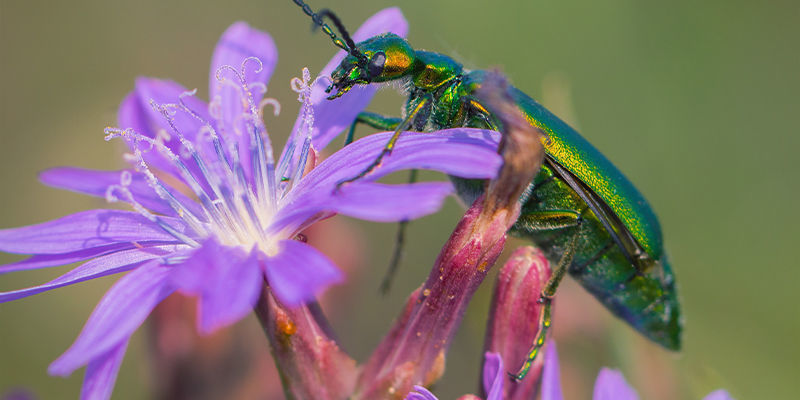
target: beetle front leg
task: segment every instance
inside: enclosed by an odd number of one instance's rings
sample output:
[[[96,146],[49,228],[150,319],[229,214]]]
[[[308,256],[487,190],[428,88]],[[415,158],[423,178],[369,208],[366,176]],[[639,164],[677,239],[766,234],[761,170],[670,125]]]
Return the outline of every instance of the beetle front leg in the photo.
[[[351,125],[345,140],[344,146],[350,145],[354,139],[354,133],[357,124],[363,124],[379,130],[388,131],[392,131],[402,122],[402,118],[384,116],[370,112],[360,112],[356,119]]]

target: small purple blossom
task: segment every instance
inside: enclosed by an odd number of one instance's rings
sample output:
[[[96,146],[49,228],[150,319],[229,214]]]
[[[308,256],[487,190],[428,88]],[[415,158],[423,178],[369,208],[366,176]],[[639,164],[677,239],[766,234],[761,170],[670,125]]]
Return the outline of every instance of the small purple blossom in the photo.
[[[380,152],[391,133],[376,134],[356,142],[318,163],[316,153],[339,131],[349,124],[368,102],[375,89],[367,86],[336,102],[323,101],[307,70],[291,83],[303,105],[292,135],[277,161],[261,113],[267,105],[279,110],[278,103],[264,96],[278,53],[271,36],[238,22],[225,31],[213,54],[210,84],[211,101],[208,105],[174,82],[145,78],[137,79],[135,91],[125,98],[119,109],[120,128],[107,128],[106,139],[123,139],[129,147],[132,168],[120,171],[94,171],[76,168],[57,168],[43,172],[40,179],[48,185],[130,204],[134,211],[99,209],[81,212],[37,225],[0,230],[0,251],[33,255],[28,259],[0,267],[0,273],[58,266],[81,261],[85,263],[46,284],[0,294],[1,303],[99,277],[129,271],[108,290],[72,346],[48,368],[51,374],[66,376],[82,366],[87,366],[81,398],[109,398],[130,337],[160,301],[176,291],[198,297],[198,330],[207,333],[238,320],[253,310],[265,280],[278,300],[288,307],[300,306],[343,278],[342,273],[321,252],[294,238],[307,227],[336,213],[376,221],[404,221],[435,212],[452,189],[450,183],[430,182],[405,185],[377,184],[376,179],[402,169],[432,169],[467,178],[491,178],[501,163],[486,132],[457,129],[428,134],[406,133],[400,146],[370,176],[335,190],[337,182],[360,173]],[[357,40],[389,30],[405,35],[406,23],[398,9],[387,9],[376,14],[354,35]]]
[[[503,400],[503,388],[506,377],[502,359],[498,353],[487,352],[485,355],[482,377],[483,390],[486,394],[486,400]],[[410,392],[404,400],[439,400],[436,396],[425,388],[421,386],[414,386],[414,392]],[[471,396],[467,395],[471,398],[479,398],[476,396]]]
[[[638,400],[639,398],[635,390],[629,385],[620,371],[608,368],[602,368],[596,379],[593,394],[593,400]],[[551,340],[546,343],[544,369],[542,377],[541,400],[563,400],[559,372],[559,362],[555,343]],[[707,395],[703,400],[733,400],[733,397],[724,390],[717,390]]]

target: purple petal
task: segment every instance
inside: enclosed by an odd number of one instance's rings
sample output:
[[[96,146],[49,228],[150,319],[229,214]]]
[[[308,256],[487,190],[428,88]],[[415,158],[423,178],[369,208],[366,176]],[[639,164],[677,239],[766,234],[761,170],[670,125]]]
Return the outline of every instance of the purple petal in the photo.
[[[164,215],[177,216],[176,212],[170,207],[168,203],[160,198],[147,182],[143,174],[132,171],[97,171],[71,167],[61,167],[47,170],[42,172],[39,177],[42,182],[50,186],[98,197],[106,198],[107,188],[113,185],[120,185],[122,174],[126,172],[131,174],[131,182],[127,188],[133,196],[135,201],[147,209]],[[180,193],[173,190],[172,195],[196,216],[203,215],[197,203]]]
[[[255,250],[249,256],[242,248],[220,245],[213,238],[203,243],[201,248],[195,251],[189,259],[175,269],[171,277],[174,286],[183,292],[199,295],[198,326],[201,333],[209,333],[219,328],[237,321],[250,313],[260,293],[264,281]]]
[[[314,299],[318,295],[327,287],[344,279],[341,272],[329,259],[316,249],[304,243],[292,240],[284,240],[278,243],[278,251],[275,255],[267,256],[263,265],[270,287],[281,302],[290,308]]]
[[[276,64],[278,57],[277,48],[272,38],[266,33],[252,28],[244,22],[236,22],[227,29],[222,35],[216,46],[212,59],[209,82],[212,103],[218,102],[220,115],[219,127],[226,133],[228,138],[235,137],[238,142],[240,161],[247,177],[251,177],[250,138],[248,134],[234,134],[238,132],[245,132],[244,127],[235,128],[234,124],[242,124],[242,115],[250,110],[244,110],[242,93],[229,83],[233,83],[237,87],[241,84],[233,71],[220,67],[229,66],[239,72],[242,68],[242,64],[248,57],[254,57],[261,61],[263,67],[258,71],[258,62],[249,62],[244,66],[246,82],[250,85],[257,83],[267,84]],[[257,107],[263,96],[263,90],[251,87],[254,105]],[[217,77],[229,81],[224,84]]]
[[[593,400],[638,400],[638,396],[635,390],[628,385],[623,375],[620,371],[607,368],[602,368],[598,375],[594,388]]]
[[[705,398],[704,396],[703,400],[734,400],[732,396],[725,390],[721,389],[709,393]]]
[[[337,193],[322,191],[298,200],[299,207],[285,207],[280,210],[268,231],[273,232],[284,231],[294,233],[306,225],[309,219],[316,215],[326,215],[330,213],[337,213],[365,220],[384,222],[391,222],[415,219],[432,213],[438,210],[446,197],[453,192],[452,184],[443,182],[433,182],[399,185],[391,185],[367,182],[356,182],[341,188]]]
[[[135,249],[122,251],[94,259],[83,264],[51,281],[41,285],[14,291],[0,293],[0,303],[16,300],[43,292],[89,280],[126,271],[134,268],[146,261],[161,257],[175,252],[175,246],[161,246],[144,249]]]
[[[542,377],[541,396],[541,400],[563,400],[563,396],[561,387],[558,356],[556,346],[554,340],[548,340],[546,346],[544,357],[544,363]]]
[[[60,254],[50,254],[36,255],[20,261],[0,266],[0,274],[25,270],[29,270],[64,265],[87,260],[100,256],[117,252],[123,250],[132,249],[136,247],[133,243],[120,243],[110,245],[97,247]],[[148,248],[148,246],[140,246],[143,248]]]
[[[169,285],[169,274],[174,269],[169,266],[163,266],[159,260],[153,260],[132,271],[119,280],[105,295],[93,312],[77,339],[67,351],[50,365],[48,372],[53,375],[66,376],[76,369],[96,359],[125,341],[141,324],[157,304],[174,291]]]
[[[119,344],[110,350],[89,362],[87,366],[80,397],[83,400],[101,400],[110,398],[113,390],[117,375],[129,341],[128,337]]]
[[[409,392],[407,396],[406,396],[404,400],[439,400],[436,396],[425,388],[421,386],[415,385],[414,388],[414,392]]]
[[[456,128],[429,133],[411,132],[404,132],[393,152],[382,160],[382,164],[361,180],[372,181],[393,172],[405,169],[430,169],[465,178],[486,179],[494,177],[502,162],[501,157],[495,152],[499,136],[498,132],[466,128]],[[291,196],[298,196],[309,191],[317,191],[335,187],[338,182],[356,176],[372,163],[383,149],[391,136],[390,131],[365,137],[341,149],[325,160],[308,174],[293,190]]]
[[[253,57],[261,61],[262,67],[258,73],[256,68],[248,68],[246,78],[248,83],[257,82],[267,84],[278,60],[277,47],[269,34],[253,28],[244,22],[240,21],[231,25],[221,36],[216,46],[212,59],[209,82],[211,97],[221,94],[221,87],[217,78],[217,71],[224,66],[231,66],[238,71],[241,67],[244,60]],[[238,100],[240,96],[236,95],[233,99]],[[223,71],[222,76],[227,76]],[[253,63],[253,67],[258,65]]]
[[[440,208],[444,198],[453,191],[452,184],[443,182],[427,182],[404,185],[391,185],[376,183],[361,183],[342,188],[332,200],[330,211],[362,219],[383,222],[390,222],[414,219],[435,212]]]
[[[0,230],[0,251],[22,254],[55,254],[68,253],[91,248],[126,242],[146,243],[150,242],[169,243],[178,243],[177,239],[138,213],[125,211],[99,209],[81,212],[40,224]],[[160,217],[176,231],[187,233],[188,229],[181,220],[169,217]]]
[[[314,148],[321,151],[327,144],[351,124],[359,113],[368,105],[379,85],[359,86],[354,87],[343,97],[330,101],[325,98],[329,95],[324,92],[329,82],[322,79],[313,85],[311,98],[316,124],[313,128],[312,137]],[[354,42],[359,42],[382,33],[391,32],[403,37],[407,36],[408,24],[399,8],[388,8],[378,12],[368,19],[356,32],[353,36]],[[329,76],[346,56],[346,51],[340,50],[320,72],[320,76]],[[291,138],[296,138],[302,123],[302,113],[294,125]]]
[[[118,113],[119,126],[123,129],[132,128],[139,134],[152,138],[167,135],[163,143],[176,155],[182,154],[182,145],[179,138],[163,115],[151,107],[151,100],[158,104],[179,104],[180,96],[188,90],[180,85],[171,81],[152,78],[137,78],[134,92],[128,95],[121,104]],[[174,115],[174,127],[187,139],[194,142],[203,123],[184,111],[176,111]],[[155,149],[145,151],[150,148],[142,143],[143,156],[150,166],[180,176],[172,162],[167,159]],[[184,101],[188,107],[206,121],[211,121],[206,103],[193,96],[186,96]],[[189,163],[188,167],[194,172],[198,172],[195,165]]]
[[[483,384],[484,392],[488,394],[486,400],[502,400],[503,392],[503,386],[505,378],[505,374],[502,359],[499,353],[485,352],[485,362],[483,370]]]

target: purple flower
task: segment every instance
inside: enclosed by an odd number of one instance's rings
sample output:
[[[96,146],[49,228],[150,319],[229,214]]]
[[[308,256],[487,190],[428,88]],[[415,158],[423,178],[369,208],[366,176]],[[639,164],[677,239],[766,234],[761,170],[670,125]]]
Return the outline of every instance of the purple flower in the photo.
[[[467,178],[492,178],[500,163],[492,141],[481,131],[453,130],[427,134],[405,133],[401,145],[370,176],[336,190],[336,182],[357,175],[378,155],[391,133],[373,135],[354,143],[318,164],[316,152],[329,142],[329,136],[348,125],[369,101],[375,89],[365,88],[335,102],[319,100],[307,70],[291,83],[303,105],[292,135],[277,161],[260,113],[268,104],[278,110],[277,101],[262,98],[278,57],[271,37],[240,22],[231,26],[222,36],[213,55],[210,84],[211,104],[206,104],[175,82],[146,78],[137,79],[135,91],[125,98],[119,109],[120,129],[108,128],[106,139],[121,138],[129,146],[132,168],[120,171],[94,171],[75,168],[57,168],[43,172],[40,179],[48,185],[130,204],[134,211],[100,209],[81,212],[38,225],[0,230],[0,251],[33,255],[28,259],[0,267],[0,273],[57,266],[86,261],[82,265],[43,285],[0,294],[1,303],[95,278],[127,271],[102,298],[73,345],[48,368],[51,374],[66,376],[85,364],[87,368],[81,398],[109,398],[129,338],[157,304],[174,292],[195,295],[198,300],[198,328],[203,334],[237,321],[253,309],[265,280],[276,297],[288,307],[301,305],[344,277],[321,252],[295,238],[309,225],[338,213],[375,221],[407,220],[434,212],[452,189],[450,183],[432,182],[403,185],[377,184],[378,177],[406,168],[432,169]],[[373,16],[355,35],[356,40],[389,30],[405,35],[406,23],[398,9],[387,9]]]
[[[483,391],[487,394],[486,400],[503,400],[503,388],[506,377],[502,359],[498,353],[486,352],[482,376]],[[414,392],[410,392],[404,400],[438,400],[438,398],[425,388],[421,386],[414,386]],[[479,398],[476,396],[472,396],[468,395],[461,398]]]
[[[629,385],[620,371],[603,367],[598,375],[595,384],[593,394],[593,400],[638,400],[638,396],[635,390]],[[545,354],[544,369],[542,377],[541,400],[562,400],[563,396],[561,390],[559,371],[559,365],[556,347],[554,342],[551,339],[546,345]],[[703,400],[734,400],[725,390],[717,390],[706,396]]]

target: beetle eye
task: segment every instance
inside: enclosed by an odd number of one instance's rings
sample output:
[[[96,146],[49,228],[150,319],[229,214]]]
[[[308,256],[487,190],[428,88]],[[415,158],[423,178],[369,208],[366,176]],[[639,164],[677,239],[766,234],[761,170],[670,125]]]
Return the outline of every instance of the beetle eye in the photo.
[[[386,56],[384,52],[375,53],[369,62],[367,69],[368,75],[372,78],[379,76],[383,72],[384,66],[386,60]]]

